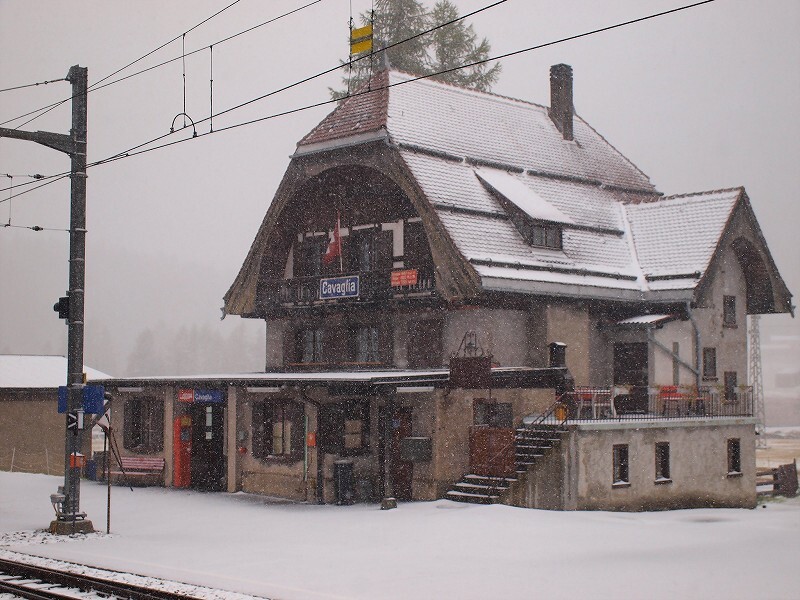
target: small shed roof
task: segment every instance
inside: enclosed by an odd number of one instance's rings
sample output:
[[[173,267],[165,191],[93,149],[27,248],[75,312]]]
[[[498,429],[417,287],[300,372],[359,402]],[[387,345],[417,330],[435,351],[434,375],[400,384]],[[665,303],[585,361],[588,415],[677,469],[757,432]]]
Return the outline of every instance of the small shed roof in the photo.
[[[13,389],[53,389],[66,384],[67,368],[67,360],[65,356],[41,355],[0,355],[0,388]],[[84,366],[84,371],[90,380],[101,380],[111,378],[107,374],[92,368]]]

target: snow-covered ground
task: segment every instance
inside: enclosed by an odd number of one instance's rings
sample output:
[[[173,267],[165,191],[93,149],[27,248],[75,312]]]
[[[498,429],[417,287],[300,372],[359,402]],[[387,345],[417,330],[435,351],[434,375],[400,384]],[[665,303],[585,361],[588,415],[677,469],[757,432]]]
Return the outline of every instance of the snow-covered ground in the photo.
[[[279,599],[496,599],[537,598],[692,599],[800,599],[800,580],[796,575],[800,550],[800,499],[771,501],[754,510],[710,509],[650,513],[552,512],[497,506],[473,506],[444,501],[401,504],[397,510],[380,511],[376,505],[322,506],[286,503],[246,494],[212,494],[161,488],[112,488],[112,535],[96,534],[75,539],[36,534],[53,518],[49,498],[61,481],[59,477],[0,472],[0,551],[12,551]],[[82,482],[82,506],[99,530],[105,530],[105,486],[94,482]]]

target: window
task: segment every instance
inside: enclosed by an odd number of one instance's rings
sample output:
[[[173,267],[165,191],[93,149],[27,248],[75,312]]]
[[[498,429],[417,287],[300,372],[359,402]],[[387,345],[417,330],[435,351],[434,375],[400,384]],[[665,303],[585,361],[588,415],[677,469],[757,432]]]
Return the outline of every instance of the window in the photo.
[[[321,452],[343,455],[360,454],[369,451],[369,402],[365,400],[351,400],[349,401],[323,405],[320,410],[320,430],[318,434],[318,441]]]
[[[672,383],[676,386],[680,385],[680,364],[679,360],[680,352],[680,347],[679,342],[673,342],[672,347],[672,353],[673,357],[672,364]]]
[[[255,402],[253,406],[252,421],[252,453],[255,458],[286,458],[297,459],[302,456],[305,433],[304,428],[304,411],[302,405],[289,400],[265,400]]]
[[[716,348],[711,347],[711,348],[703,348],[703,379],[717,379]]]
[[[727,440],[727,464],[728,474],[741,474],[741,444],[739,438],[732,438]]]
[[[381,362],[380,342],[380,337],[378,328],[374,326],[361,326],[356,329],[355,338],[355,362],[360,363],[377,363]]]
[[[306,238],[295,246],[294,271],[294,277],[307,277],[318,276],[324,273],[326,266],[323,262],[322,259],[326,251],[329,240],[327,236],[318,236],[314,237]],[[337,265],[338,270],[338,260]]]
[[[530,227],[528,239],[530,245],[534,246],[557,249],[562,249],[562,230],[560,226],[554,224],[532,223]]]
[[[729,327],[734,327],[737,325],[736,314],[736,296],[724,295],[723,298],[723,325]]]
[[[474,425],[485,425],[490,427],[503,428],[513,428],[513,412],[511,403],[503,403],[490,401],[486,399],[480,399],[475,399],[473,405],[473,419]]]
[[[441,367],[443,362],[442,347],[443,321],[437,320],[427,320],[413,321],[409,324],[408,341],[406,346],[407,360],[409,368]]]
[[[613,445],[613,485],[622,487],[630,484],[629,477],[629,447],[627,444]]]
[[[668,442],[660,442],[655,444],[655,475],[656,483],[661,483],[671,481],[670,470],[670,446]]]
[[[383,231],[376,227],[356,230],[351,232],[347,248],[348,254],[348,266],[350,271],[359,272],[365,272],[377,270],[388,270],[392,268],[393,254],[393,233],[389,230]]]
[[[148,397],[146,398],[133,398],[126,401],[124,405],[124,427],[123,445],[126,449],[138,452],[147,453],[163,451],[164,409],[163,402],[154,398]]]
[[[737,372],[724,372],[724,397],[727,402],[735,402],[737,399]]]
[[[296,342],[297,343],[296,354],[299,363],[319,363],[323,362],[323,330],[320,328],[311,328],[298,330]]]

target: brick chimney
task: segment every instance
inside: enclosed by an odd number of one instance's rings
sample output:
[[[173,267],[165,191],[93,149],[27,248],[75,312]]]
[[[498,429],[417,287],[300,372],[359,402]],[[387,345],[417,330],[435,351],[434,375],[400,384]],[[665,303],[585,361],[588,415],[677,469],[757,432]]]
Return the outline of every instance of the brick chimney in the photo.
[[[566,140],[573,140],[573,116],[574,112],[573,101],[573,88],[572,67],[566,64],[557,64],[550,67],[551,101],[551,105],[548,111],[550,118]]]

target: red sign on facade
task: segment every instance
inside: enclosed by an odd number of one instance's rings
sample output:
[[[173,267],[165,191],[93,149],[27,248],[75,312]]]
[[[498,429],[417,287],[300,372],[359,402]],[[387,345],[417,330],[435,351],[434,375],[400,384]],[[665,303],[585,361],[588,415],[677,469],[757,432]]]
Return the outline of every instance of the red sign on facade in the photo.
[[[390,285],[393,287],[400,287],[417,285],[418,279],[418,269],[405,269],[403,270],[396,270],[391,272],[391,276]]]
[[[185,402],[190,403],[194,402],[194,389],[178,389],[178,402]]]

